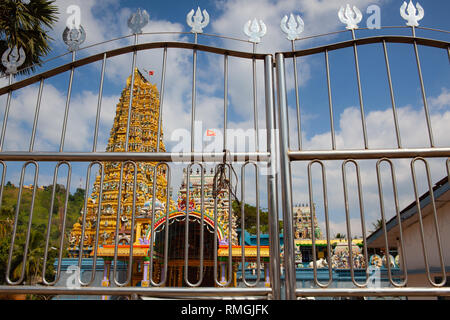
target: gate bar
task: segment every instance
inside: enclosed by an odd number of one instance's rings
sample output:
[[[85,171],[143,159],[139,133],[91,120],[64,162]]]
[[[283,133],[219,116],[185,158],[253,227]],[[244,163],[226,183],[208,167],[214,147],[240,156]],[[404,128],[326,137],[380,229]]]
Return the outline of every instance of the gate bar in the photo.
[[[280,137],[280,158],[281,180],[282,202],[284,226],[284,266],[286,271],[285,280],[286,299],[291,300],[295,299],[296,276],[293,256],[294,258],[293,232],[292,219],[293,219],[292,206],[290,161],[288,153],[288,139],[289,133],[287,127],[288,120],[285,69],[284,55],[278,52],[276,55],[278,93],[278,97]]]
[[[277,202],[276,171],[276,138],[274,130],[275,126],[274,111],[274,88],[273,65],[273,58],[270,54],[265,57],[264,69],[265,71],[265,93],[266,115],[267,143],[267,150],[270,156],[267,166],[268,171],[267,178],[268,212],[269,237],[270,263],[269,272],[272,291],[273,299],[278,300],[281,298],[280,291],[280,252],[279,239]]]
[[[37,100],[35,111],[35,113],[32,130],[32,135],[30,141],[29,152],[31,152],[33,151],[36,133],[37,125],[40,109],[42,94],[44,82],[44,78],[42,78],[40,82]]]
[[[12,91],[14,90],[8,90],[8,94],[7,99],[6,106],[5,108],[3,121],[1,134],[0,145],[0,151],[4,150],[3,149],[4,142],[5,138],[6,130],[7,123],[11,101]],[[10,74],[9,77],[9,85],[13,84],[12,83],[12,74]]]
[[[435,147],[434,142],[432,129],[431,122],[428,105],[427,100],[422,73],[419,55],[418,50],[417,41],[414,39],[414,41],[413,42],[415,54],[417,66],[420,83],[422,96],[423,100],[424,108],[426,119],[429,137],[431,147]],[[414,26],[412,27],[413,37],[415,38],[415,28]]]
[[[383,38],[383,46],[385,61],[386,67],[389,86],[390,92],[391,101],[393,112],[394,121],[398,148],[402,148],[400,133],[398,120],[396,108],[395,99],[392,82],[390,67],[387,49],[386,42]]]
[[[406,288],[338,288],[316,289],[305,288],[296,290],[296,294],[298,297],[303,296],[314,296],[318,297],[329,296],[450,296],[450,288],[435,288],[413,287],[408,287]]]
[[[37,161],[81,161],[88,162],[97,160],[102,161],[125,161],[129,160],[146,162],[153,161],[176,162],[176,163],[197,161],[208,162],[222,162],[225,154],[224,152],[213,152],[209,153],[195,152],[178,153],[166,152],[33,152],[33,153],[17,151],[11,152],[0,152],[0,160],[7,161],[26,161],[30,159]],[[248,160],[259,161],[268,161],[269,153],[265,152],[229,152],[227,158],[236,162],[240,161],[244,162]]]
[[[69,110],[71,96],[72,90],[73,79],[75,68],[75,66],[72,66],[70,70],[69,83],[67,92],[66,103],[65,107],[63,124],[61,136],[60,145],[59,151],[62,152],[64,148],[66,131],[67,127],[67,123]],[[75,60],[76,55],[76,51],[72,51],[72,62],[76,61]]]
[[[96,152],[98,136],[98,132],[100,117],[101,108],[103,91],[104,78],[106,63],[106,53],[104,53],[103,57],[100,84],[98,98],[97,109],[95,126],[93,144],[92,152]]]
[[[328,49],[325,49],[325,55],[326,71],[327,77],[328,97],[329,102],[330,122],[330,129],[331,133],[332,149],[336,151],[336,146],[335,131],[334,126],[333,105],[332,101],[331,82],[330,77],[329,58]]]
[[[0,292],[4,292],[10,294],[18,293],[37,294],[62,295],[126,295],[137,294],[153,296],[168,297],[191,297],[195,296],[210,297],[215,295],[218,296],[241,296],[245,295],[264,296],[269,297],[267,296],[271,293],[270,288],[222,288],[206,287],[196,288],[194,295],[192,289],[193,288],[179,288],[175,287],[169,288],[165,287],[163,288],[129,287],[82,287],[78,288],[58,287],[36,286],[14,286],[0,285]]]
[[[157,142],[157,146],[156,151],[160,153],[160,147],[162,120],[162,111],[164,94],[165,82],[166,67],[167,57],[167,46],[163,49],[163,54],[162,71],[160,89],[159,102],[158,121]]]
[[[352,150],[309,150],[298,152],[300,151],[289,151],[288,155],[291,161],[302,160],[312,160],[316,159],[323,160],[335,160],[358,159],[377,159],[386,157],[387,158],[408,158],[420,156],[423,157],[448,157],[450,154],[450,147],[444,147],[440,148],[437,147],[433,148],[387,149]]]
[[[365,149],[368,149],[368,142],[366,125],[364,109],[364,104],[363,100],[361,83],[360,74],[359,62],[356,42],[353,42],[354,59],[355,63],[356,72],[358,89],[358,93],[360,105],[360,109],[361,117],[362,127],[364,142]],[[355,33],[354,29],[351,29],[352,35],[353,40],[356,40]]]

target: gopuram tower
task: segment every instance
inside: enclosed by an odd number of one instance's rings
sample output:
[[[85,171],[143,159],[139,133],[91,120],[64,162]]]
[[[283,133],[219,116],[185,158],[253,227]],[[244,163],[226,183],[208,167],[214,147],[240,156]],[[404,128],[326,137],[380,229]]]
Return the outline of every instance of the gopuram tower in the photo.
[[[83,218],[83,210],[78,221],[74,225],[69,238],[69,252],[74,256],[78,255],[80,245],[83,241],[83,255],[87,255],[92,252],[95,241],[97,227],[99,223],[99,246],[115,244],[117,219],[120,222],[118,235],[120,244],[130,244],[131,236],[131,222],[133,206],[134,164],[129,163],[124,165],[122,176],[122,189],[119,193],[120,178],[122,167],[121,162],[103,162],[103,183],[100,191],[101,171],[96,177],[87,206],[85,222],[84,240],[81,241]],[[158,135],[159,107],[159,93],[156,86],[147,81],[136,67],[134,72],[133,99],[132,103],[128,143],[128,152],[156,152]],[[125,148],[130,92],[131,76],[129,76],[125,87],[122,92],[119,102],[116,107],[116,112],[106,150],[108,152],[124,152]],[[135,210],[135,216],[143,212],[151,212],[153,185],[155,162],[136,162],[137,168]],[[155,207],[160,207],[164,212],[167,201],[167,184],[165,166],[159,166],[157,170],[156,203]],[[160,151],[165,152],[162,128],[160,134]],[[101,193],[101,208],[100,219],[98,219],[98,210]],[[175,206],[171,203],[169,211],[175,210]],[[117,215],[119,209],[119,194],[120,196],[120,206],[119,219]]]
[[[229,250],[239,245],[236,230],[236,219],[232,211],[229,191],[225,188],[217,193],[217,199],[213,198],[212,192],[214,173],[202,174],[185,170],[176,202],[172,200],[171,190],[168,186],[168,167],[165,163],[147,162],[124,162],[102,161],[103,171],[99,170],[91,190],[87,190],[88,199],[71,231],[68,251],[71,258],[80,257],[81,251],[83,257],[92,257],[95,253],[104,262],[102,286],[110,286],[110,268],[117,254],[117,267],[123,271],[132,268],[131,285],[149,286],[151,277],[157,284],[164,279],[166,286],[185,286],[185,237],[189,237],[187,274],[190,281],[198,281],[200,274],[199,264],[202,258],[204,262],[202,286],[215,286],[214,262],[215,240],[217,236],[218,261],[220,265],[221,283],[225,277]],[[128,152],[156,152],[158,143],[159,101],[159,93],[156,86],[148,82],[137,68],[134,72],[133,97],[129,127]],[[130,76],[118,102],[106,152],[125,152],[131,80]],[[159,152],[165,152],[162,129],[159,131]],[[204,206],[202,211],[201,194],[202,176],[204,189]],[[204,252],[203,259],[200,255],[202,232]],[[236,260],[233,265],[233,279],[236,279]],[[127,265],[132,250],[133,260],[132,266]],[[188,189],[190,193],[189,204],[185,203]],[[166,269],[164,259],[166,249],[168,261]],[[214,230],[217,217],[217,235]],[[152,222],[153,202],[155,215]],[[240,257],[241,251],[232,254]],[[186,216],[186,209],[189,213],[189,220]],[[217,216],[213,215],[217,206]],[[187,181],[188,174],[190,178],[189,185]],[[133,210],[135,223],[133,228]],[[150,270],[150,261],[154,261]],[[156,178],[155,191],[153,182]],[[200,223],[203,218],[205,224]]]

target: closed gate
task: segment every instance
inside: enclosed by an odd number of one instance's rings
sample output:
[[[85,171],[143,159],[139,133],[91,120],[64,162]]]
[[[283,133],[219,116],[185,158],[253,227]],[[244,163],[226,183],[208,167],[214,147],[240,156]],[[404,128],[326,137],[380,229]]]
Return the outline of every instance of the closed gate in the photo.
[[[0,157],[3,171],[0,198],[5,209],[5,196],[14,197],[14,204],[6,203],[14,210],[8,218],[10,229],[2,235],[8,242],[8,257],[5,269],[5,284],[0,286],[0,292],[7,294],[78,295],[181,297],[243,297],[287,299],[309,296],[449,296],[450,291],[447,287],[448,243],[441,229],[437,189],[432,187],[429,160],[444,162],[448,173],[450,148],[436,146],[422,73],[418,46],[441,49],[444,54],[449,54],[449,42],[409,36],[382,36],[357,39],[352,29],[352,40],[309,49],[271,54],[250,53],[207,46],[195,43],[169,42],[138,43],[137,33],[134,44],[77,59],[74,50],[71,62],[13,83],[0,88],[0,94],[6,98],[0,145]],[[411,46],[416,58],[429,144],[411,148],[403,147],[387,48],[392,43]],[[395,148],[370,149],[366,120],[358,48],[378,44],[383,50],[395,132]],[[304,148],[301,127],[301,107],[296,58],[323,54],[327,82],[331,149],[320,150]],[[166,83],[167,57],[174,50],[192,53],[192,87],[187,149],[166,152],[162,136],[163,110],[167,98],[165,92],[170,83]],[[339,141],[335,131],[329,53],[353,49],[363,148],[356,149],[338,148]],[[196,146],[198,109],[196,93],[204,88],[197,87],[198,54],[212,55],[223,63],[223,105],[220,129],[205,135],[216,137],[222,131],[219,147],[210,152]],[[84,66],[93,66],[97,62],[101,63],[97,104],[90,152],[73,152],[65,150],[67,128],[70,123],[71,93],[76,84],[73,76]],[[417,238],[422,246],[426,277],[430,285],[408,283],[408,243],[401,224],[406,218],[399,204],[395,171],[397,158],[409,160],[416,209],[420,228]],[[243,147],[232,145],[242,132],[229,136],[229,58],[249,63],[252,88],[250,110],[253,135],[246,136]],[[66,72],[70,73],[61,129],[50,134],[60,136],[58,151],[35,150],[35,142],[40,119],[41,99],[47,82]],[[98,152],[98,144],[105,74],[111,59],[131,54],[130,78],[118,104],[106,152]],[[327,171],[332,168],[333,179],[341,178],[343,193],[337,197],[344,209],[347,256],[350,287],[337,287],[333,262],[331,224],[334,207],[330,206],[327,191]],[[26,109],[34,114],[28,148],[22,151],[6,150],[8,123],[14,93],[26,89],[38,83],[36,104]],[[385,249],[387,261],[393,244],[388,242],[394,229],[397,233],[395,247],[400,254],[400,275],[386,262],[388,285],[383,287],[371,286],[370,244],[377,236],[382,237],[380,248]],[[293,210],[299,192],[308,196],[312,264],[300,267],[296,259],[298,242]],[[46,229],[41,230],[43,250],[37,251],[33,218],[38,214],[34,209],[39,193],[39,174],[50,167],[53,171],[53,182],[50,186]],[[375,185],[379,194],[381,227],[369,236],[366,227],[363,187],[370,175],[367,170],[376,173]],[[160,52],[162,56],[160,87],[156,90],[137,68],[137,56],[146,52]],[[67,224],[72,174],[86,175],[83,202],[78,222],[73,227]],[[361,227],[359,254],[353,248],[350,192],[347,183],[347,172],[350,165],[355,168],[356,183],[353,183],[360,214],[356,220]],[[383,189],[383,164],[389,168],[395,216],[388,221]],[[171,179],[176,165],[181,163],[184,170],[178,202],[173,200]],[[292,126],[290,122],[288,99],[296,101],[298,149],[291,147]],[[247,220],[246,194],[249,188],[246,179],[254,186],[255,220]],[[293,59],[295,95],[287,86],[287,59]],[[88,264],[88,278],[77,277],[73,283],[62,276],[69,271],[82,270]],[[298,274],[310,267],[312,271],[311,285],[299,287]],[[315,166],[320,168],[321,204],[313,192],[318,182],[312,178]],[[427,185],[430,208],[425,206],[418,185],[421,181]],[[58,178],[66,181],[61,205],[57,210]],[[253,224],[255,242],[246,243],[246,222]],[[322,211],[325,236],[317,234],[315,221]],[[8,172],[17,172],[18,187],[5,183]],[[264,234],[259,197],[263,197],[267,207]],[[264,101],[265,128],[260,128],[259,101]],[[420,161],[424,166],[426,174],[417,179],[416,165]],[[53,279],[48,274],[50,256],[55,259]],[[317,244],[321,240],[326,248],[320,259],[320,267]],[[25,184],[27,172],[34,168],[31,186]],[[280,246],[279,217],[282,217],[283,246]],[[58,212],[59,233],[51,229]],[[263,79],[263,93],[257,91],[259,78]],[[357,267],[352,262],[357,255],[363,260]],[[150,139],[147,149],[140,148],[146,138]],[[430,231],[435,241],[430,250],[429,240]],[[304,182],[300,192],[295,177]],[[145,105],[153,117],[146,119]],[[203,128],[210,128],[208,121],[203,118]],[[71,259],[73,269],[63,267]],[[31,282],[29,268],[32,264],[34,274]],[[65,170],[68,174],[62,179],[59,170]],[[264,76],[256,71],[262,65]],[[254,146],[253,151],[246,147],[247,143]],[[362,274],[364,281],[358,281],[357,276]],[[449,187],[447,179],[440,184]],[[430,257],[431,250],[438,258]]]

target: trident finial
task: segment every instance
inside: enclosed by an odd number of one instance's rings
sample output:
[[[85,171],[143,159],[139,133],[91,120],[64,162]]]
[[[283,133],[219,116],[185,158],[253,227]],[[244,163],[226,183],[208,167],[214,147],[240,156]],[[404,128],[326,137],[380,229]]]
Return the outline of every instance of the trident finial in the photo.
[[[209,21],[209,15],[207,11],[203,9],[203,14],[202,16],[202,12],[198,6],[194,16],[194,9],[190,9],[192,10],[187,14],[186,19],[187,24],[192,28],[191,31],[193,33],[202,33],[204,28],[208,25]]]
[[[258,43],[261,41],[261,37],[262,37],[266,34],[267,30],[266,26],[262,20],[259,20],[259,24],[256,18],[252,20],[254,21],[249,20],[244,26],[243,32],[249,37],[249,41],[251,42]]]
[[[338,16],[341,22],[347,24],[346,29],[350,29],[349,30],[358,28],[358,24],[362,19],[362,14],[360,10],[355,6],[353,6],[353,11],[349,4],[347,4],[345,10],[342,6],[338,12]]]
[[[17,73],[17,68],[22,65],[25,61],[26,57],[26,55],[22,47],[21,46],[19,50],[16,45],[12,48],[13,49],[9,48],[3,53],[2,58],[2,63],[4,67],[5,65],[6,71],[4,71],[8,74],[13,74]]]
[[[415,8],[411,0],[410,1],[408,5],[405,1],[400,8],[400,14],[403,19],[407,20],[407,25],[412,27],[416,27],[420,25],[419,24],[418,21],[422,19],[424,16],[424,10],[421,5],[417,2]]]
[[[128,26],[132,31],[133,35],[134,34],[142,33],[142,28],[146,26],[148,24],[149,20],[149,15],[146,10],[141,10],[139,7],[136,12],[131,15],[128,20]]]
[[[66,27],[63,32],[62,38],[65,43],[68,47],[68,51],[74,51],[78,50],[79,46],[85,41],[86,37],[86,33],[80,23],[81,19],[81,11],[79,6],[75,5],[71,5],[67,7],[66,13],[71,14],[66,21]]]
[[[296,16],[297,22],[296,21],[293,14],[291,13],[289,18],[285,15],[282,19],[280,25],[283,32],[286,33],[288,41],[289,40],[295,40],[299,38],[304,29],[304,23],[300,16],[298,15]]]

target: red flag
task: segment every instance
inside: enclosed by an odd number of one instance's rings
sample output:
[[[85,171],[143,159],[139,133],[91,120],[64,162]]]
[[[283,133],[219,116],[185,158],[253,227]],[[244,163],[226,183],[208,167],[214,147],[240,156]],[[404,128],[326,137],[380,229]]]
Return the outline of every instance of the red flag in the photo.
[[[216,134],[214,130],[210,130],[208,129],[206,133],[207,136],[216,136]]]
[[[154,75],[154,71],[149,71],[149,75],[151,76]]]

